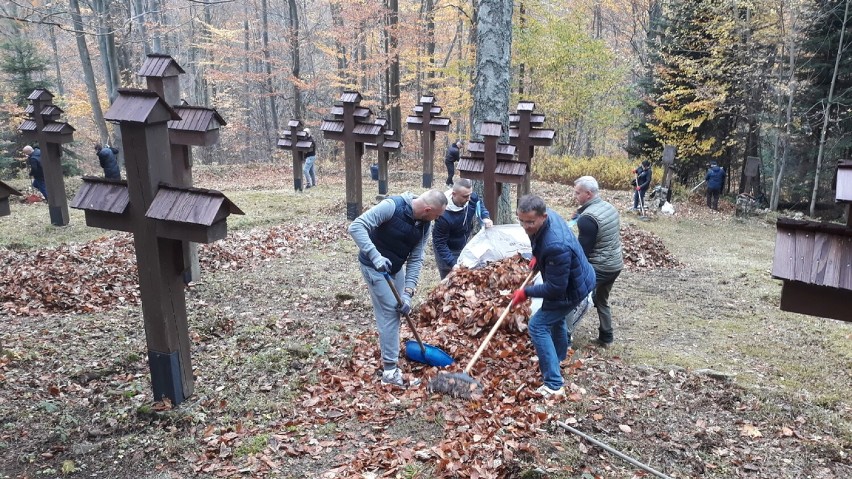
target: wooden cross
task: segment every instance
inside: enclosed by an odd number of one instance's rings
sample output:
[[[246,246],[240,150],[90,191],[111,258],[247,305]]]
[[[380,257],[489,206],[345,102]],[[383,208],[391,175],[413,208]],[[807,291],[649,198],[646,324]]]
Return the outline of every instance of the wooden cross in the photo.
[[[288,123],[288,129],[283,131],[283,135],[277,142],[277,147],[292,151],[294,191],[303,191],[302,181],[303,173],[303,167],[306,153],[313,150],[315,147],[314,141],[308,139],[308,135],[302,129],[302,122],[297,119],[291,119]]]
[[[25,110],[32,118],[24,121],[19,127],[25,139],[37,141],[41,149],[41,160],[48,197],[49,212],[51,223],[56,226],[66,226],[69,222],[69,214],[61,163],[61,144],[72,142],[74,129],[68,123],[56,121],[63,111],[51,103],[53,96],[48,90],[40,88],[33,91],[27,98],[32,104]]]
[[[392,130],[386,130],[387,120],[383,118],[377,118],[374,123],[381,125],[384,137],[382,142],[378,144],[374,143],[366,143],[367,149],[377,150],[378,178],[378,191],[380,196],[387,195],[388,189],[388,165],[390,153],[394,151],[398,151],[401,147],[401,142],[393,138],[396,133]]]
[[[9,185],[1,181],[0,182],[0,216],[6,216],[10,215],[9,197],[12,195],[22,196],[21,192]]]
[[[334,105],[331,110],[333,119],[323,119],[320,129],[323,133],[325,138],[344,142],[344,146],[346,185],[346,209],[347,219],[354,220],[362,213],[362,159],[365,143],[379,143],[383,138],[381,127],[369,120],[372,113],[368,108],[359,106],[362,97],[358,92],[346,91],[340,97],[341,105]]]
[[[510,126],[509,131],[509,142],[517,148],[518,160],[527,165],[527,171],[518,188],[518,198],[530,193],[531,160],[534,155],[534,147],[539,146],[550,146],[554,142],[555,130],[540,128],[545,120],[545,115],[533,113],[535,103],[528,101],[519,101],[516,112],[509,115]]]
[[[105,119],[119,124],[125,150],[127,180],[111,180],[84,176],[84,183],[73,200],[72,207],[84,210],[87,226],[133,232],[153,392],[155,401],[167,398],[176,406],[194,392],[183,278],[184,266],[182,243],[188,241],[207,243],[224,238],[228,232],[226,219],[229,214],[243,214],[241,210],[220,192],[196,188],[175,186],[168,122],[182,120],[157,92],[143,90],[119,90],[117,98],[105,115]]]
[[[193,186],[192,171],[192,146],[212,146],[219,142],[219,128],[227,124],[215,109],[181,104],[179,78],[184,71],[171,56],[163,54],[149,54],[137,75],[145,77],[148,89],[158,93],[165,102],[172,107],[181,119],[168,121],[168,126],[172,160],[172,184],[176,186],[189,187]],[[200,280],[200,268],[196,243],[186,241],[183,246],[184,264],[188,266],[184,273],[184,281],[187,283]]]
[[[437,131],[448,131],[451,122],[449,118],[437,116],[441,114],[442,108],[435,104],[435,99],[433,95],[425,95],[420,98],[420,103],[414,107],[414,115],[408,116],[406,122],[408,129],[421,131],[421,146],[423,157],[423,169],[422,186],[425,188],[431,188],[433,180],[434,170],[434,144]]]
[[[502,183],[508,183],[521,184],[527,172],[527,164],[519,161],[514,161],[515,146],[497,142],[502,134],[502,124],[498,122],[483,122],[480,127],[480,135],[484,138],[483,142],[470,142],[468,146],[468,152],[470,156],[464,157],[459,161],[458,170],[461,177],[484,182],[484,204],[493,217],[498,217],[498,199],[502,192]]]

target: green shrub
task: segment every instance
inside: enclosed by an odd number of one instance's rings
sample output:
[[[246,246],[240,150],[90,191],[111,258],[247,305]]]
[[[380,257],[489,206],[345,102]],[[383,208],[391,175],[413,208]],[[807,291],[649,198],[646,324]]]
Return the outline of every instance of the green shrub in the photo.
[[[21,169],[26,165],[22,162],[19,159],[11,157],[0,156],[0,179],[5,180],[16,178]]]
[[[638,167],[639,162],[633,163],[624,158],[608,157],[603,156],[579,158],[564,156],[536,156],[532,162],[532,171],[534,179],[570,185],[579,177],[589,175],[595,177],[601,189],[624,190],[631,189],[631,181],[634,177],[633,171]],[[656,184],[662,179],[663,169],[652,166],[652,186]]]

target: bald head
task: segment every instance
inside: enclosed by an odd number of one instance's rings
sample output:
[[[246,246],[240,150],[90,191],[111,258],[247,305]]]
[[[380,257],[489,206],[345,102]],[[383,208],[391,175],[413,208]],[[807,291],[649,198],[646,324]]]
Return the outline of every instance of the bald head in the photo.
[[[32,154],[34,150],[30,145],[25,145],[27,146],[23,147],[22,151],[24,154],[28,155]]]
[[[432,189],[417,197],[412,202],[412,208],[415,219],[422,221],[433,221],[442,215],[448,203],[446,195],[442,192],[436,189]]]

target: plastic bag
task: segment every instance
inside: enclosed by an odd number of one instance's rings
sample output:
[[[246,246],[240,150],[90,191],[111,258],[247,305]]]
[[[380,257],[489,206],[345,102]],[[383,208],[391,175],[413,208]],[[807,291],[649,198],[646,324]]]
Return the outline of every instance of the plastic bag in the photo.
[[[494,261],[513,256],[519,253],[528,259],[532,254],[529,238],[519,224],[509,224],[507,225],[497,225],[490,228],[483,228],[471,239],[460,253],[457,264],[470,268],[478,268],[490,261]]]
[[[670,215],[674,214],[675,211],[672,204],[670,202],[666,201],[661,208],[661,212],[664,214]]]

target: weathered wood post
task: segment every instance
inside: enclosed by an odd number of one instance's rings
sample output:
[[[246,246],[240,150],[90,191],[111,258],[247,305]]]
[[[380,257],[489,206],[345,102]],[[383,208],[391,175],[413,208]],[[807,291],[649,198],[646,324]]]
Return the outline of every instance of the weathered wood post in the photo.
[[[307,134],[303,130],[301,121],[297,119],[291,119],[288,123],[288,129],[283,131],[283,136],[278,139],[277,145],[278,147],[292,152],[293,164],[293,182],[295,191],[303,191],[302,181],[303,173],[303,168],[306,152],[310,151],[315,148],[313,140],[309,140]]]
[[[386,130],[387,120],[383,118],[377,118],[374,123],[381,126],[384,137],[380,143],[364,143],[368,149],[377,151],[378,177],[378,192],[380,196],[387,195],[388,189],[388,164],[391,152],[398,151],[401,146],[401,142],[393,138],[395,135],[395,130]]]
[[[0,216],[6,216],[10,215],[11,210],[10,209],[9,198],[11,195],[22,196],[22,193],[17,190],[11,186],[1,181],[0,182]]]
[[[182,243],[188,241],[208,243],[225,237],[227,233],[226,217],[231,213],[243,214],[233,203],[217,191],[175,186],[167,122],[182,120],[157,92],[142,90],[119,90],[118,97],[105,115],[105,119],[119,124],[125,149],[127,180],[110,180],[88,177],[74,199],[72,207],[84,210],[87,226],[133,232],[153,392],[155,401],[167,398],[177,406],[194,391],[183,279],[184,265]]]
[[[184,71],[171,56],[163,54],[149,54],[137,75],[145,77],[148,89],[156,92],[172,107],[181,119],[168,121],[169,139],[171,146],[173,186],[193,187],[192,169],[193,163],[191,146],[211,146],[218,143],[220,127],[227,124],[215,109],[181,104],[179,78]],[[186,242],[183,246],[184,256],[184,264],[188,266],[183,276],[186,283],[200,279],[200,268],[196,243]]]
[[[751,196],[757,196],[754,191],[755,185],[759,178],[760,158],[753,156],[747,156],[746,163],[744,169],[745,184],[744,184],[742,192]]]
[[[545,115],[534,113],[535,103],[530,101],[519,101],[516,113],[510,113],[509,142],[516,147],[519,161],[527,164],[527,171],[518,189],[518,198],[530,193],[531,161],[534,155],[534,147],[539,146],[549,146],[553,144],[555,131],[551,129],[539,128],[545,122]]]
[[[509,183],[520,184],[527,173],[527,164],[514,160],[515,146],[497,142],[502,134],[502,125],[498,122],[483,122],[480,127],[480,134],[485,141],[479,142],[469,142],[468,147],[469,156],[462,157],[458,166],[459,176],[469,179],[483,181],[484,195],[484,202],[492,217],[498,217],[498,200],[502,191],[503,183]]]
[[[51,223],[56,226],[66,226],[69,222],[69,214],[61,163],[61,144],[72,142],[74,128],[64,122],[56,121],[63,111],[51,103],[53,96],[48,90],[40,88],[33,91],[28,97],[31,104],[26,110],[32,119],[25,120],[19,127],[25,139],[38,141],[42,152],[41,159],[48,197],[49,212]]]
[[[441,114],[442,108],[436,105],[434,96],[430,94],[421,97],[419,104],[414,107],[414,114],[407,117],[406,124],[410,130],[416,130],[420,131],[421,137],[421,146],[423,157],[423,167],[422,186],[425,188],[431,188],[434,174],[434,145],[437,131],[448,131],[451,122],[449,118],[437,116]]]
[[[381,126],[370,121],[371,111],[367,108],[359,106],[362,97],[358,92],[350,91],[344,91],[340,99],[342,105],[334,105],[331,110],[333,118],[323,120],[320,128],[325,138],[344,142],[346,187],[346,209],[347,219],[354,220],[362,213],[362,159],[365,143],[377,143],[382,140]]]

